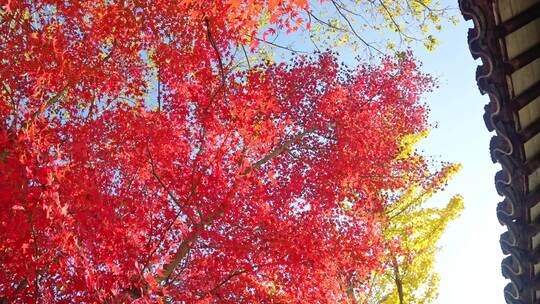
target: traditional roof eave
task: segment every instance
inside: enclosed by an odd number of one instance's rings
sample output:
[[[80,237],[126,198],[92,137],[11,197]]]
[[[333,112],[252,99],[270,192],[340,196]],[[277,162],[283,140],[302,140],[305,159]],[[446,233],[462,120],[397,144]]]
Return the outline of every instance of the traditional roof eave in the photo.
[[[497,215],[500,222],[507,227],[508,231],[502,234],[500,242],[503,253],[508,256],[502,262],[502,274],[511,281],[504,290],[506,303],[540,303],[540,189],[539,182],[540,148],[540,93],[540,0],[459,0],[460,9],[465,19],[474,21],[474,28],[469,29],[468,42],[474,59],[481,58],[483,64],[477,68],[476,79],[481,93],[489,95],[490,101],[485,107],[484,119],[488,130],[495,131],[496,135],[491,139],[490,150],[492,160],[502,165],[502,170],[495,175],[495,184],[497,192],[506,198],[497,206]]]

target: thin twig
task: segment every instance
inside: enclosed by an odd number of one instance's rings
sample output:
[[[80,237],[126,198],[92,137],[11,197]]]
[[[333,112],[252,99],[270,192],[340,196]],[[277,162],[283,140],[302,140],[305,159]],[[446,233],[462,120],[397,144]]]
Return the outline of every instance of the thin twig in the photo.
[[[286,46],[280,45],[276,43],[264,40],[257,37],[250,36],[250,38],[254,39],[260,42],[268,44],[276,47],[282,49],[286,50],[293,53],[299,53],[308,54],[310,53],[306,51],[296,50]]]
[[[247,53],[243,44],[240,44],[241,47],[245,56],[247,64],[249,69],[251,69],[251,66],[248,55],[247,54]]]
[[[157,90],[158,90],[157,94],[158,112],[161,112],[161,70],[159,66],[157,69]]]
[[[384,52],[381,51],[377,48],[362,38],[356,31],[348,18],[341,10],[341,9],[337,3],[333,0],[331,0],[332,3],[336,9],[336,10],[343,18],[347,23],[353,34],[363,43],[369,48],[370,48],[378,52],[379,54],[384,55]]]

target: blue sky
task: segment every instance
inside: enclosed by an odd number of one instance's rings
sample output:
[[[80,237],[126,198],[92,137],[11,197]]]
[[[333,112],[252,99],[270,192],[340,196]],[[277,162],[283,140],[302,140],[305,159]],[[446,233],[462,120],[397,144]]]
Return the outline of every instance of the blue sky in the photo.
[[[475,71],[481,60],[474,61],[469,51],[467,43],[467,31],[473,24],[462,20],[457,26],[447,24],[437,36],[442,43],[432,52],[428,52],[419,47],[414,48],[415,55],[423,62],[425,71],[439,78],[440,87],[426,97],[431,109],[431,121],[439,125],[420,146],[426,154],[435,156],[440,159],[463,164],[463,169],[450,183],[445,192],[434,197],[431,203],[437,205],[446,203],[451,196],[456,193],[463,195],[465,202],[465,209],[461,217],[450,225],[440,243],[442,249],[437,258],[436,268],[441,276],[440,295],[436,303],[444,304],[467,303],[504,303],[503,289],[507,282],[501,275],[500,264],[503,256],[499,246],[499,236],[504,230],[496,218],[496,204],[503,199],[496,192],[494,186],[494,175],[501,167],[492,163],[489,154],[489,140],[493,135],[488,132],[483,121],[484,106],[489,100],[488,96],[479,93],[475,80]]]

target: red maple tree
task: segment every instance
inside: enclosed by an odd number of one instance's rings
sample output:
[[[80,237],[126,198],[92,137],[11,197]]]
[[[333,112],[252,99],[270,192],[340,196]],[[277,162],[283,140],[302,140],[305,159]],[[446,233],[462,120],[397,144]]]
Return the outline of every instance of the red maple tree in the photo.
[[[265,11],[276,28],[293,30],[297,14],[307,2],[253,1],[3,1],[0,19],[0,78],[2,82],[0,109],[0,299],[15,302],[146,302],[285,302],[345,302],[378,266],[383,243],[381,221],[377,216],[389,193],[406,187],[408,178],[425,174],[425,164],[409,159],[395,160],[400,151],[400,138],[426,128],[426,110],[418,98],[431,87],[431,80],[421,73],[410,57],[350,69],[340,66],[332,53],[294,58],[290,64],[260,64],[245,70],[234,68],[238,48],[244,44],[257,51],[256,35],[261,29],[255,17]]]

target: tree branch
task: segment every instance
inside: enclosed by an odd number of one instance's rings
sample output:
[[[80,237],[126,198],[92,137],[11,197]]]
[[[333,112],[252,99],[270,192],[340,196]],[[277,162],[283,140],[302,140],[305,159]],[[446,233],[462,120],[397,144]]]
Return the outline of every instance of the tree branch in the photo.
[[[148,155],[150,159],[151,170],[151,174],[154,176],[161,186],[167,193],[167,194],[171,199],[186,215],[190,220],[193,223],[195,223],[193,219],[189,214],[187,211],[185,206],[180,203],[180,202],[170,190],[168,186],[164,183],[160,176],[157,174],[156,167],[148,147],[147,146]],[[192,194],[190,192],[187,199],[188,199],[188,201]]]
[[[210,294],[212,293],[222,286],[224,285],[237,276],[243,274],[247,272],[246,270],[242,270],[240,271],[236,271],[232,273],[223,280],[218,284],[211,289],[202,296],[201,295],[201,300],[206,294]]]
[[[157,94],[158,112],[161,112],[161,72],[160,67],[158,67],[157,72],[157,90],[158,90]]]
[[[257,37],[249,36],[249,37],[258,41],[264,43],[271,45],[278,48],[286,50],[293,53],[299,53],[308,54],[309,52],[298,50],[293,49],[289,47],[277,44],[276,43],[264,40]]]
[[[351,30],[352,33],[363,43],[369,48],[370,48],[376,51],[380,54],[384,55],[384,53],[361,37],[356,31],[348,18],[342,11],[338,4],[334,1],[336,0],[331,0],[332,3],[336,9],[336,10],[346,22]]]
[[[271,160],[278,156],[283,152],[290,149],[292,145],[302,140],[306,136],[314,132],[316,129],[312,128],[301,133],[286,141],[281,145],[262,158],[256,162],[243,173],[244,175],[249,173],[254,170],[258,169]],[[335,126],[335,124],[331,124],[330,127]]]
[[[208,39],[209,39],[210,43],[214,50],[217,56],[218,64],[218,65],[220,72],[223,87],[224,86],[225,86],[226,81],[224,69],[222,60],[221,55],[213,37],[210,29],[210,25],[208,17],[205,17],[205,21]]]
[[[243,44],[240,44],[242,50],[246,59],[248,67],[248,69],[251,69],[251,66],[250,61],[244,46]]]
[[[32,113],[28,121],[22,124],[22,128],[25,129],[29,127],[29,126],[35,119],[56,102],[65,97],[68,92],[70,87],[76,83],[76,80],[72,79],[66,84],[61,92],[59,92],[53,96],[43,105],[37,110]],[[110,52],[101,60],[104,62],[108,61],[112,56],[116,45],[116,41],[114,39]]]
[[[68,84],[62,91],[56,94],[47,100],[43,106],[42,106],[37,110],[32,113],[28,121],[25,122],[22,126],[23,130],[24,129],[28,128],[33,121],[48,108],[59,100],[64,97],[64,96],[68,91]]]
[[[182,240],[179,247],[176,252],[171,262],[167,264],[165,264],[163,269],[155,278],[158,284],[168,279],[182,260],[188,254],[192,247],[191,246],[201,234],[204,226],[203,222],[196,225],[194,233],[189,237]]]

